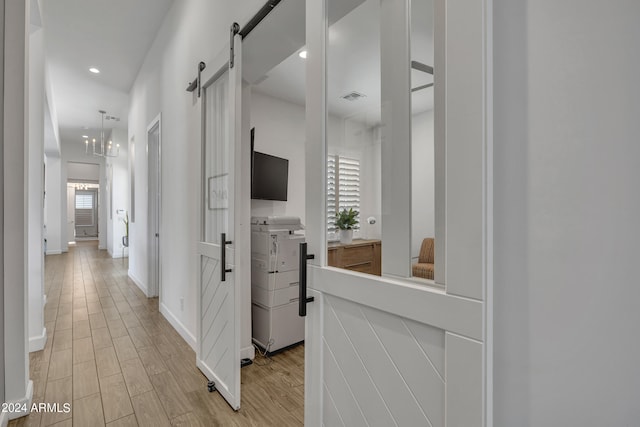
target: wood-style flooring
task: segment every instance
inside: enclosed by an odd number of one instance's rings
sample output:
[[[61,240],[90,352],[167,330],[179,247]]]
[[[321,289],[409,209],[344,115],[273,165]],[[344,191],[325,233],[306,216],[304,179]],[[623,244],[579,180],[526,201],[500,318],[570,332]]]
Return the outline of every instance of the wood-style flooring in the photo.
[[[206,386],[208,379],[195,367],[195,353],[159,312],[157,299],[148,299],[127,276],[127,260],[112,259],[103,251],[97,250],[97,242],[79,242],[65,254],[45,257],[45,287],[48,300],[45,307],[45,324],[49,338],[44,350],[30,354],[30,374],[34,384],[34,403],[71,403],[71,412],[34,412],[27,416],[10,422],[9,426],[74,426],[79,427],[110,426],[303,426],[303,391],[304,347],[299,346],[268,359],[258,356],[254,364],[242,369],[242,398],[240,411],[234,412],[217,392],[209,393]]]

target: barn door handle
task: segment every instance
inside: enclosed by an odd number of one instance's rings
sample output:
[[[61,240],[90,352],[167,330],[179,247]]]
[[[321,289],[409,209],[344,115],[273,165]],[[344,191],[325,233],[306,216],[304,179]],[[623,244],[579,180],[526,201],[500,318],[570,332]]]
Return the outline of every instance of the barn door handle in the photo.
[[[222,282],[226,281],[226,273],[228,273],[232,272],[232,269],[228,268],[226,268],[226,245],[232,243],[232,241],[227,241],[226,238],[226,233],[221,233],[221,280]]]
[[[299,252],[300,250],[299,267],[299,317],[306,317],[306,307],[307,303],[314,301],[314,297],[307,297],[307,260],[316,258],[313,254],[307,255],[307,243],[300,243]]]

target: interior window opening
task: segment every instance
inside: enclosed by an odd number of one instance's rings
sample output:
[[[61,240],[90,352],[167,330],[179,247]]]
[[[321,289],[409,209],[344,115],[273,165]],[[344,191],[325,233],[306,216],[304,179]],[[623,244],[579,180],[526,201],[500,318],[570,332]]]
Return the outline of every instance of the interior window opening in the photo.
[[[327,44],[327,149],[326,182],[327,208],[326,215],[328,258],[328,265],[369,274],[385,275],[382,266],[386,251],[393,251],[394,247],[385,247],[383,236],[384,221],[394,220],[393,212],[383,212],[383,196],[382,169],[385,163],[383,146],[397,141],[385,141],[385,128],[394,126],[382,112],[393,107],[388,99],[383,99],[382,58],[385,53],[381,44],[381,30],[383,23],[380,0],[350,1],[348,8],[343,1],[330,0],[328,5],[330,21]],[[405,206],[394,206],[396,210],[410,209],[410,241],[405,242],[411,248],[398,270],[406,272],[404,277],[433,285],[434,273],[435,223],[434,124],[434,67],[433,0],[417,0],[411,2],[410,67],[410,111],[411,189]]]

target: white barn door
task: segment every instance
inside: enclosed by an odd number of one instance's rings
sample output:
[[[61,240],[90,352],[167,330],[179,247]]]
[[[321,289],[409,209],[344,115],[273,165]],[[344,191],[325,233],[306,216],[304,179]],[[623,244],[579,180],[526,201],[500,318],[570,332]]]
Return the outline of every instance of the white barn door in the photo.
[[[491,341],[490,290],[491,286],[490,193],[490,100],[487,95],[490,78],[490,0],[434,0],[435,52],[435,281],[428,283],[412,280],[410,259],[411,189],[411,54],[409,44],[411,13],[409,0],[352,0],[334,2],[343,10],[329,7],[333,0],[307,1],[307,82],[316,82],[307,86],[306,217],[308,252],[316,257],[307,262],[307,296],[314,299],[306,305],[305,378],[305,426],[396,426],[467,427],[491,425]],[[327,147],[330,100],[326,96],[332,89],[326,78],[328,43],[345,39],[345,33],[327,27],[351,11],[372,1],[378,2],[380,22],[367,25],[380,25],[382,131],[382,173],[381,231],[382,277],[328,267],[327,231],[325,173]]]
[[[234,38],[235,54],[231,65],[229,48],[225,49],[219,57],[208,65],[202,76],[202,168],[201,239],[198,244],[199,270],[198,337],[196,362],[199,369],[204,373],[233,409],[238,410],[240,405],[240,285],[236,279],[238,270],[247,267],[241,265],[241,251],[237,250],[238,242],[246,233],[249,225],[239,220],[240,199],[234,190],[240,181],[241,161],[239,153],[241,145],[240,123],[241,101],[241,39],[237,34]]]

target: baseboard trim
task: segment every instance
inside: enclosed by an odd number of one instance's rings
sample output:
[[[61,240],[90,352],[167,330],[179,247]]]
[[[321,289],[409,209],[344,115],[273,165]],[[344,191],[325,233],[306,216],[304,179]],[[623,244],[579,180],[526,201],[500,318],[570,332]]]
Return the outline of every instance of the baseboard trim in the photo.
[[[9,420],[8,414],[4,412],[0,412],[0,427],[7,427]]]
[[[255,349],[252,344],[251,346],[246,347],[241,349],[241,359],[247,359],[254,360],[255,356]]]
[[[29,353],[44,350],[47,340],[47,329],[43,327],[42,334],[34,337],[29,337]]]
[[[48,250],[47,252],[46,250],[46,255],[58,255],[62,254],[62,250]]]
[[[26,411],[20,411],[5,413],[8,414],[8,420],[16,419],[30,414],[30,412],[33,396],[33,380],[28,380],[27,387],[25,396],[19,399],[5,402],[9,404],[14,404],[14,406],[22,407],[26,408]]]
[[[114,259],[119,259],[128,258],[128,255],[125,251],[125,255],[123,257],[122,251],[116,251],[112,253],[110,253],[111,258]]]
[[[190,346],[196,352],[196,339],[178,319],[163,303],[159,303],[159,309],[160,313],[161,313],[180,335]]]
[[[108,250],[109,254],[110,257],[115,259],[120,258],[128,258],[129,256],[129,248],[124,248],[124,252],[121,247],[117,249],[113,249],[109,251]]]
[[[148,295],[147,287],[132,273],[130,269],[128,272],[128,276],[138,287],[144,294],[145,296],[149,296]]]

